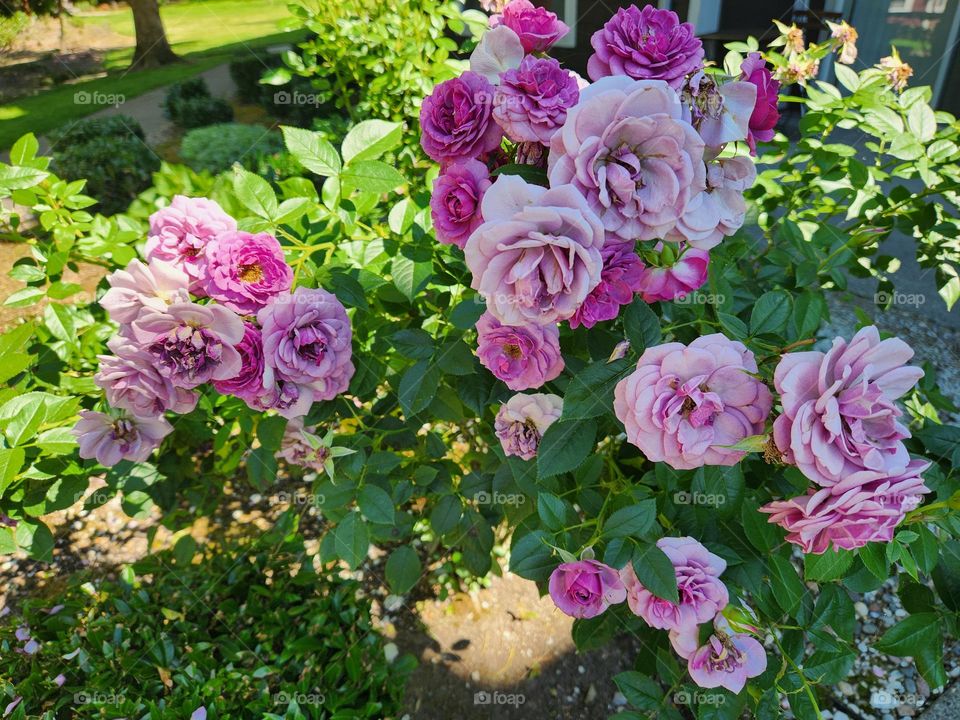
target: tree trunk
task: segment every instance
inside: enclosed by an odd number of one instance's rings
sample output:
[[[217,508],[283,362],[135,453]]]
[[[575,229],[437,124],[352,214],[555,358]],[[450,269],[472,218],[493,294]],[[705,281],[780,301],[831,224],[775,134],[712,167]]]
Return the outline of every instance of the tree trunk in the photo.
[[[160,16],[157,0],[128,0],[133,12],[136,38],[136,47],[131,68],[142,69],[152,68],[177,61],[178,57],[172,50],[167,40]]]

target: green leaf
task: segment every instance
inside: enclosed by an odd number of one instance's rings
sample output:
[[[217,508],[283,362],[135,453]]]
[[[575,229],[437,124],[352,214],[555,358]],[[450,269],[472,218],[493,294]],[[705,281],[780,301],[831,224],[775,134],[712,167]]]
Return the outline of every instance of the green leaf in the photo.
[[[828,584],[821,588],[820,593],[816,601],[811,622],[811,628],[830,627],[840,638],[851,640],[855,626],[855,613],[853,603],[846,591],[842,586],[835,584]]]
[[[921,142],[926,143],[932,140],[936,134],[937,128],[937,124],[935,114],[933,110],[926,102],[918,101],[911,106],[907,115],[907,126],[910,132]]]
[[[392,260],[391,273],[394,285],[411,303],[415,301],[418,294],[427,283],[432,275],[432,262],[420,262],[412,260],[403,255],[398,255]]]
[[[385,565],[386,578],[394,594],[404,594],[410,591],[417,583],[422,575],[422,567],[420,559],[416,552],[412,547],[406,545],[399,547],[392,551]]]
[[[462,512],[462,504],[459,498],[454,495],[446,495],[440,499],[430,515],[430,524],[434,531],[438,535],[445,535],[454,529],[459,522]]]
[[[331,143],[323,138],[319,133],[299,128],[287,126],[281,126],[286,147],[290,152],[304,167],[313,172],[324,177],[335,177],[339,175],[341,168],[341,162],[336,150]]]
[[[359,493],[358,504],[363,515],[373,523],[393,526],[395,519],[395,513],[393,501],[388,493],[380,487],[373,485],[365,485]]]
[[[542,582],[546,580],[558,564],[549,546],[544,543],[550,538],[545,531],[538,529],[512,541],[509,565],[510,571],[519,576],[535,582]]]
[[[0,497],[10,485],[17,476],[23,465],[25,457],[25,451],[21,448],[0,448]]]
[[[76,438],[69,427],[59,427],[46,430],[40,433],[35,440],[37,446],[46,453],[60,455],[70,453],[77,444]]]
[[[960,541],[952,539],[942,545],[939,562],[931,573],[937,593],[946,607],[955,612],[960,611]]]
[[[860,85],[860,80],[858,74],[852,69],[840,63],[835,63],[833,67],[838,81],[841,85],[852,93],[857,91]]]
[[[45,171],[34,168],[26,167],[17,167],[0,165],[0,187],[13,190],[30,188],[38,184],[48,177],[49,173]]]
[[[541,439],[537,452],[537,467],[538,477],[542,479],[574,470],[586,459],[595,448],[596,425],[592,420],[578,421],[558,420],[549,426]]]
[[[768,552],[777,545],[780,540],[779,532],[776,527],[768,522],[769,516],[759,512],[757,503],[753,501],[745,501],[741,508],[741,520],[745,535],[752,545],[762,552]]]
[[[772,555],[769,566],[773,592],[777,602],[787,615],[793,615],[799,608],[803,597],[807,591],[806,587],[792,564],[786,559],[778,555]]]
[[[515,175],[520,177],[528,183],[545,187],[549,185],[546,171],[533,165],[523,164],[507,164],[497,168],[492,174],[493,178],[503,175]]]
[[[574,621],[572,629],[572,636],[578,651],[583,652],[606,646],[619,628],[619,624],[613,618],[613,613],[607,612],[596,617],[588,619],[578,619]]]
[[[649,499],[620,509],[611,514],[603,524],[602,538],[606,539],[620,537],[636,537],[641,536],[651,529],[654,524],[656,516],[656,500]]]
[[[658,343],[661,338],[660,320],[647,303],[637,297],[624,311],[624,330],[633,350],[640,355],[646,348]]]
[[[790,295],[784,291],[775,290],[763,294],[757,300],[751,313],[750,330],[753,335],[767,333],[781,334],[792,311],[792,300]]]
[[[874,646],[878,651],[899,657],[913,657],[921,674],[931,687],[939,687],[946,683],[946,675],[943,665],[943,630],[939,617],[936,613],[930,612],[911,615],[899,621],[888,630]]]
[[[405,357],[419,360],[431,358],[434,351],[434,340],[430,334],[419,328],[409,328],[398,331],[389,337],[398,352]]]
[[[246,464],[247,476],[253,486],[262,491],[266,489],[276,481],[278,464],[274,451],[262,446],[253,449],[248,456]]]
[[[54,538],[49,528],[41,521],[32,519],[28,520],[24,519],[19,522],[17,527],[14,531],[17,545],[27,551],[33,559],[44,562],[52,562],[53,558],[52,553],[54,545]]]
[[[46,417],[46,393],[34,392],[13,397],[0,408],[0,424],[11,446],[21,445],[32,438]]]
[[[392,166],[377,160],[362,160],[347,164],[342,172],[341,177],[344,187],[348,186],[363,192],[378,194],[389,192],[406,182],[404,176]]]
[[[16,291],[7,297],[3,304],[9,307],[25,307],[35,304],[45,296],[44,290],[36,287],[27,287]]]
[[[264,448],[270,452],[276,452],[280,449],[282,441],[287,425],[287,419],[281,416],[271,416],[267,417],[262,417],[257,424],[257,437]]]
[[[887,560],[886,555],[886,550],[883,544],[879,543],[869,543],[858,550],[858,554],[866,567],[874,576],[880,579],[887,579],[890,564]]]
[[[397,391],[400,404],[405,416],[409,418],[417,414],[426,408],[436,395],[440,376],[438,368],[427,360],[421,360],[408,369],[401,378]]]
[[[574,375],[570,380],[565,390],[562,416],[564,420],[578,420],[589,419],[612,411],[613,393],[615,385],[634,367],[627,359],[620,359],[611,363],[601,362],[593,363]]]
[[[639,547],[633,556],[632,565],[639,581],[643,586],[656,596],[674,604],[679,604],[678,588],[676,571],[671,561],[661,549],[654,543],[649,543]]]
[[[617,674],[613,678],[615,684],[631,706],[641,710],[653,711],[660,707],[663,699],[663,693],[658,684],[647,676],[637,671],[628,671]]]
[[[10,151],[10,163],[13,165],[21,165],[34,159],[39,149],[39,144],[33,133],[27,133],[16,141]]]
[[[264,179],[237,166],[234,170],[234,189],[238,199],[245,208],[261,218],[272,221],[278,215],[278,204],[276,196],[270,184]]]
[[[851,551],[829,549],[820,555],[808,554],[804,556],[804,574],[806,579],[818,582],[836,580],[844,576],[853,563],[854,555]]]
[[[552,493],[546,492],[541,492],[538,494],[537,505],[538,514],[543,524],[547,529],[555,532],[564,528],[566,520],[567,511],[567,507],[564,501]]]
[[[366,525],[358,512],[350,512],[334,530],[334,546],[337,556],[344,560],[352,570],[358,568],[366,557],[369,544],[369,533]]]
[[[354,161],[374,159],[397,146],[402,138],[402,124],[375,119],[360,122],[350,130],[342,142],[341,149],[344,162],[348,164]]]
[[[791,315],[791,326],[797,338],[805,338],[814,336],[821,323],[822,318],[827,312],[826,300],[821,293],[806,290],[796,297]]]

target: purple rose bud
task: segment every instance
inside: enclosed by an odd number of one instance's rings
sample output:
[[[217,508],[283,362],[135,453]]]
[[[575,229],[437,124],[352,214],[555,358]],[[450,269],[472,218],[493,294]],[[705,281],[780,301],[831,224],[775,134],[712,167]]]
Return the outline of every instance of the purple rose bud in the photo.
[[[755,52],[748,54],[741,65],[741,79],[756,86],[756,102],[749,120],[749,132],[747,138],[752,154],[756,154],[756,141],[768,141],[773,139],[775,128],[780,116],[778,107],[780,82],[774,79],[760,53]]]
[[[292,284],[293,272],[286,262],[282,248],[276,238],[266,233],[227,232],[219,235],[206,246],[206,272],[203,284],[207,295],[240,314],[255,314],[273,296],[288,292]]]
[[[436,179],[430,201],[431,215],[438,241],[442,243],[455,245],[462,249],[471,233],[482,224],[481,201],[491,182],[486,165],[476,160],[449,164]]]
[[[438,84],[431,95],[424,99],[420,112],[421,144],[427,155],[437,162],[444,163],[473,159],[499,147],[502,137],[502,131],[492,118],[493,99],[495,88],[486,78],[472,71],[467,71],[458,77]]]
[[[172,427],[164,418],[146,418],[130,416],[124,414],[114,417],[102,413],[84,410],[80,412],[80,419],[72,430],[78,441],[80,458],[96,458],[101,465],[109,468],[124,459],[136,462],[144,462],[159,445],[162,439],[172,431]]]
[[[555,325],[510,327],[502,324],[487,311],[477,322],[478,344],[477,353],[481,363],[512,390],[518,391],[536,388],[557,377],[564,367],[559,344],[559,328]]]
[[[702,67],[704,55],[702,44],[690,23],[680,23],[677,13],[647,5],[642,10],[632,5],[621,9],[599,30],[591,37],[591,44],[595,52],[588,61],[587,69],[590,79],[595,81],[606,76],[623,75],[640,80],[654,79],[667,81],[675,90],[681,86],[684,76]]]
[[[504,8],[501,14],[490,17],[490,26],[494,28],[503,25],[513,30],[519,37],[524,51],[528,53],[544,52],[569,32],[569,27],[563,22],[559,20],[556,14],[542,7],[535,6],[528,0],[512,0]]]
[[[595,560],[581,560],[576,562],[560,564],[552,573],[549,580],[549,593],[558,609],[570,616],[581,619],[592,618],[602,613],[612,604],[618,604],[626,600],[626,590],[616,570]]]

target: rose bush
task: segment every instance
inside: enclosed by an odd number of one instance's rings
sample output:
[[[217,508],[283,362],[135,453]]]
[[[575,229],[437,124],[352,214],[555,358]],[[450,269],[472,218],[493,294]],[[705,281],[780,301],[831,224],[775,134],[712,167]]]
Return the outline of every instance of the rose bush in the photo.
[[[418,54],[395,109],[374,69],[342,40],[348,6],[298,12],[308,25],[331,30],[307,41],[299,71],[348,90],[339,100],[382,118],[357,123],[336,147],[318,132],[287,126],[283,139],[303,172],[273,183],[239,168],[215,177],[167,165],[125,214],[92,215],[81,183],[55,178],[30,135],[17,143],[0,175],[6,237],[30,246],[9,274],[26,284],[6,301],[31,313],[1,336],[0,553],[23,549],[49,560],[54,536],[42,518],[83,498],[93,476],[107,483],[88,506],[118,494],[131,516],[162,510],[162,523],[179,530],[223,502],[226,491],[248,494],[293,485],[319,511],[317,562],[360,567],[372,543],[385,549],[384,581],[394,593],[405,594],[425,577],[447,590],[490,573],[498,540],[509,544],[509,566],[574,617],[574,641],[586,650],[628,631],[639,649],[635,667],[614,678],[638,714],[675,719],[679,714],[778,717],[785,702],[795,717],[816,718],[828,687],[846,677],[859,651],[853,637],[855,598],[896,577],[909,614],[875,643],[877,650],[914,659],[930,686],[943,686],[942,637],[957,633],[959,429],[942,422],[953,406],[937,389],[934,368],[912,369],[904,342],[883,337],[866,317],[858,334],[813,347],[828,314],[824,292],[844,288],[848,275],[874,275],[891,287],[879,242],[896,228],[916,236],[921,265],[936,268],[946,302],[956,299],[958,125],[929,107],[929,90],[904,87],[906,69],[892,60],[859,73],[838,65],[840,88],[812,78],[813,66],[832,51],[850,54],[850,32],[808,48],[790,28],[763,53],[755,42],[734,45],[723,68],[703,68],[700,41],[668,10],[625,8],[593,38],[592,83],[565,75],[539,54],[562,32],[555,18],[519,2],[460,49],[469,62],[451,59],[457,43],[435,30],[449,23],[481,32],[485,24],[445,6],[429,34],[435,52]],[[778,86],[802,82],[800,138],[775,134]],[[110,271],[89,299],[63,273],[84,264]],[[373,28],[392,81],[401,73],[380,21],[399,10],[379,3]],[[856,126],[869,135],[870,161],[830,134]],[[713,690],[723,701],[677,710],[673,698]],[[296,533],[307,508],[293,503],[283,514],[286,529]],[[317,65],[320,51],[354,60]]]

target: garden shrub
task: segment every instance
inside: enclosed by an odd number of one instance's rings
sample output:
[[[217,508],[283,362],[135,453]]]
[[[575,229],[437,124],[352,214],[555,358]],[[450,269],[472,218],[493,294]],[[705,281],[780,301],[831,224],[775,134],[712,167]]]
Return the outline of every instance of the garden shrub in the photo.
[[[226,123],[191,130],[183,138],[180,153],[181,158],[194,169],[219,173],[229,168],[236,162],[248,168],[255,168],[263,157],[280,150],[282,143],[278,135],[261,126],[232,123]]]
[[[151,174],[160,164],[159,157],[145,144],[143,131],[138,122],[127,116],[113,116],[101,119],[85,119],[49,135],[53,151],[53,166],[58,173],[69,179],[87,179],[87,190],[97,197],[101,211],[110,214],[123,211],[140,192],[150,186]]]
[[[185,129],[197,128],[220,123],[230,123],[234,116],[232,107],[225,99],[212,97],[205,81],[201,76],[170,85],[164,99],[164,114],[177,125]]]
[[[387,659],[384,640],[371,623],[371,601],[358,582],[303,561],[303,544],[284,539],[280,528],[261,538],[198,549],[191,536],[182,537],[175,548],[122,568],[116,580],[83,573],[71,577],[64,589],[48,599],[31,598],[0,626],[0,676],[4,677],[5,706],[18,698],[32,717],[68,718],[107,717],[190,718],[203,707],[209,720],[244,717],[305,718],[397,718],[404,682],[415,661],[409,656]]]
[[[263,99],[265,89],[270,89],[259,82],[266,72],[282,66],[282,58],[278,53],[262,52],[245,52],[231,60],[229,64],[230,75],[236,86],[238,99],[242,102],[250,104],[259,104]]]

